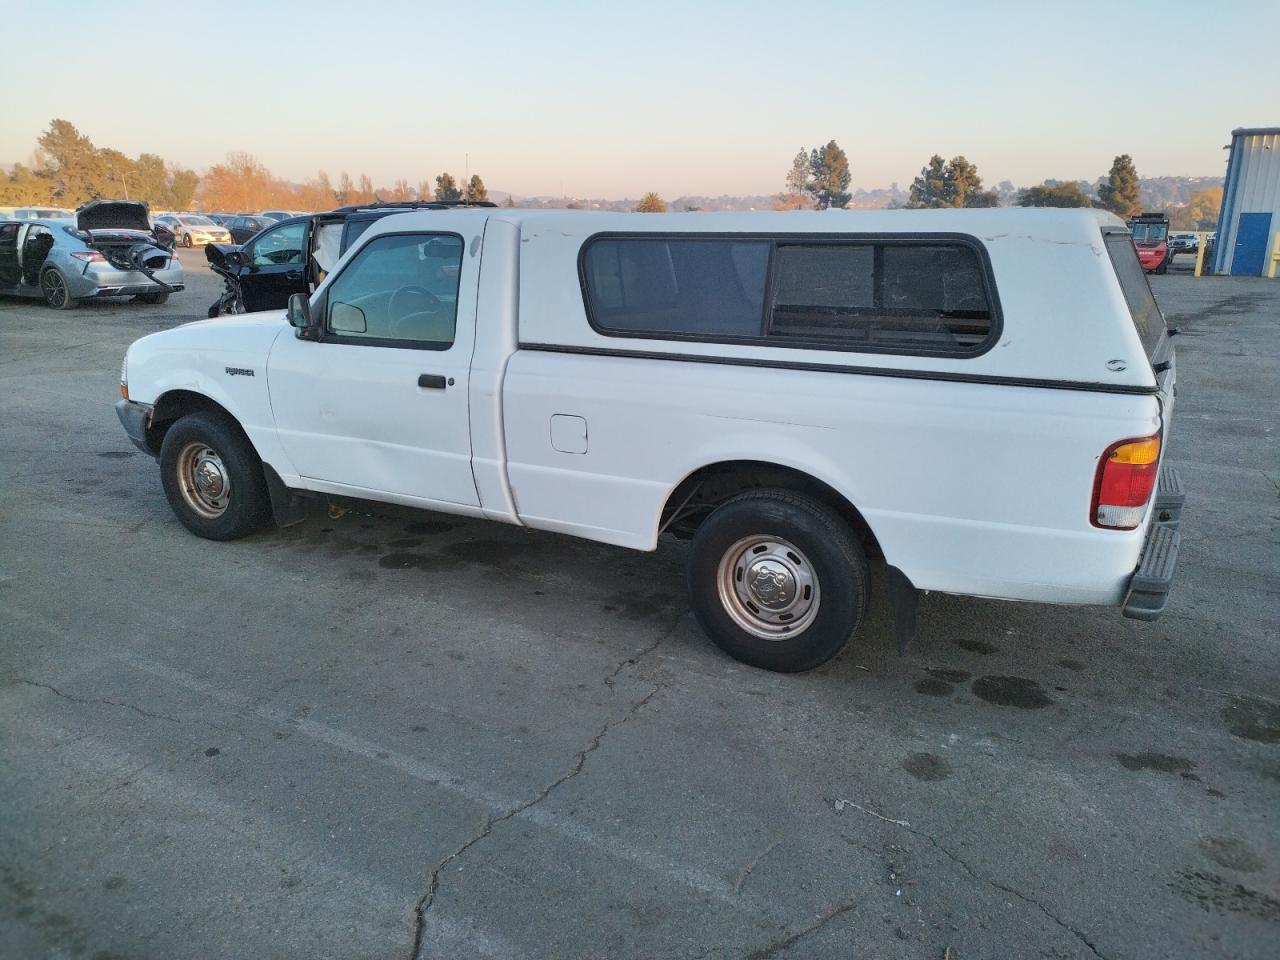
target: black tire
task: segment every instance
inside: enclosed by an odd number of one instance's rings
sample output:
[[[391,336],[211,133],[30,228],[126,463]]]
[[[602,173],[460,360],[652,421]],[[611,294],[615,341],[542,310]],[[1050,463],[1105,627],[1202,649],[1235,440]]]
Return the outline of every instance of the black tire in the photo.
[[[1157,267],[1154,272],[1157,274],[1163,275],[1167,273],[1168,265],[1168,260],[1166,260]]]
[[[170,294],[166,292],[148,293],[138,294],[132,299],[136,302],[139,302],[151,305],[160,305],[164,304],[168,301]]]
[[[180,521],[194,534],[212,540],[226,541],[246,536],[261,528],[270,516],[270,503],[261,461],[239,425],[225,415],[214,411],[201,411],[181,417],[166,431],[159,457],[162,483],[168,502]],[[204,487],[195,482],[203,467]],[[213,459],[199,455],[202,450],[212,451]],[[216,482],[219,477],[228,483],[222,487]]]
[[[181,245],[187,248],[191,248],[195,245],[191,234],[188,232],[183,234],[181,241]]]
[[[698,528],[692,541],[688,565],[688,582],[694,613],[711,640],[734,658],[751,665],[779,672],[798,672],[818,666],[835,656],[855,634],[865,615],[869,599],[869,570],[864,550],[847,524],[834,510],[810,496],[785,490],[762,490],[740,494],[721,505]],[[777,571],[790,570],[790,578],[770,583],[769,567],[764,568],[765,586],[782,592],[777,602],[784,603],[790,582],[795,613],[762,611],[765,618],[795,616],[790,627],[784,621],[766,625],[761,618],[753,618],[742,598],[747,573],[756,568],[753,582],[760,572],[758,556]],[[813,598],[802,608],[803,589],[795,589],[807,576],[813,580]],[[779,540],[760,551],[754,540]],[[773,636],[761,636],[760,630],[773,630]],[[744,628],[743,622],[750,622],[757,632]],[[722,577],[728,598],[722,597]]]
[[[71,297],[65,280],[56,268],[50,267],[43,271],[41,275],[41,288],[46,303],[50,308],[64,310],[73,309],[78,306],[78,301]]]

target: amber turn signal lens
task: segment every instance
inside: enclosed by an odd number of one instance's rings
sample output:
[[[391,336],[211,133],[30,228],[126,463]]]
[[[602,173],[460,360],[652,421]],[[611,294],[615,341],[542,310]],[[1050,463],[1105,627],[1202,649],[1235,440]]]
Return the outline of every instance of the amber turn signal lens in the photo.
[[[1159,459],[1160,441],[1158,435],[1139,440],[1122,443],[1112,448],[1108,459],[1110,463],[1138,465],[1153,464]]]

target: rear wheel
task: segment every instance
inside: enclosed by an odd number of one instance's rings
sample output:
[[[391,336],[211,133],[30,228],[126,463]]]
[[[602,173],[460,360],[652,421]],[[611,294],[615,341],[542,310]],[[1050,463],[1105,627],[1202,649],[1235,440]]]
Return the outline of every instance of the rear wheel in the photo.
[[[687,576],[695,614],[713,642],[735,658],[752,665],[781,672],[795,672],[814,668],[837,654],[860,627],[869,599],[868,565],[861,545],[841,517],[821,502],[805,495],[783,490],[764,490],[741,494],[718,507],[693,535]]]
[[[252,533],[265,523],[269,515],[269,499],[261,461],[238,425],[223,414],[211,411],[201,411],[183,417],[171,426],[164,437],[159,458],[163,485],[168,502],[180,521],[195,535],[214,540],[232,540]]]
[[[76,300],[71,297],[65,280],[56,268],[49,267],[40,275],[41,288],[46,304],[53,309],[73,309],[78,305]]]

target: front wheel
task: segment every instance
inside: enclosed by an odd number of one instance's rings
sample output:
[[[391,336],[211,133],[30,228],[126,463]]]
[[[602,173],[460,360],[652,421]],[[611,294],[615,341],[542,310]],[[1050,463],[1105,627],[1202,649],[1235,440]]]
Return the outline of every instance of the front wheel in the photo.
[[[200,411],[180,418],[165,434],[159,457],[163,487],[170,506],[180,521],[195,535],[214,540],[233,540],[247,535],[262,527],[269,515],[269,499],[261,461],[238,425],[225,415],[211,411]]]
[[[865,614],[869,597],[869,572],[864,550],[844,520],[826,505],[806,495],[784,490],[762,490],[742,494],[719,506],[694,534],[689,560],[688,579],[694,612],[712,641],[735,658],[751,665],[781,672],[796,672],[814,668],[836,655],[856,632]]]
[[[193,239],[191,233],[184,233],[182,237],[181,245],[187,248],[193,247]]]
[[[71,297],[65,280],[56,268],[48,268],[41,275],[41,289],[46,303],[50,308],[63,310],[72,309],[77,306],[77,301]]]

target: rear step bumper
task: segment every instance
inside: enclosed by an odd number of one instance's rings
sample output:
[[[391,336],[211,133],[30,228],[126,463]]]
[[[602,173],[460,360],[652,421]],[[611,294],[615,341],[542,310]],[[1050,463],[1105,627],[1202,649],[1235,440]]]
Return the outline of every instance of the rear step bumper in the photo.
[[[1165,465],[1161,471],[1154,509],[1153,521],[1148,530],[1139,564],[1131,579],[1123,607],[1123,615],[1128,618],[1150,621],[1156,620],[1164,612],[1172,586],[1180,543],[1179,529],[1185,497],[1181,476],[1175,468]]]

